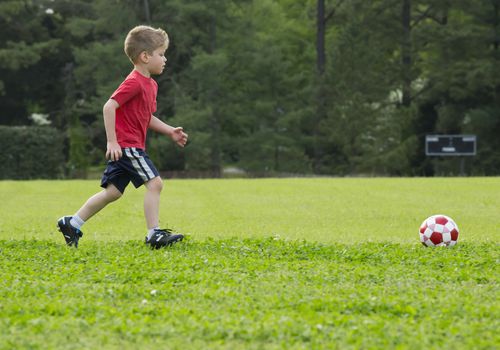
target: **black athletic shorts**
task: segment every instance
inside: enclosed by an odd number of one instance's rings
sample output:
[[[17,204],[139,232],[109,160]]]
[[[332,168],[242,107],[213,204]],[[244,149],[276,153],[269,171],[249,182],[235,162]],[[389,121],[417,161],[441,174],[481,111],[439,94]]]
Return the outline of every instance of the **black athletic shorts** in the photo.
[[[123,155],[118,161],[108,161],[107,167],[104,172],[101,181],[101,187],[106,188],[111,183],[123,194],[130,181],[137,188],[155,177],[160,176],[158,171],[144,150],[136,148],[123,148],[122,151]]]

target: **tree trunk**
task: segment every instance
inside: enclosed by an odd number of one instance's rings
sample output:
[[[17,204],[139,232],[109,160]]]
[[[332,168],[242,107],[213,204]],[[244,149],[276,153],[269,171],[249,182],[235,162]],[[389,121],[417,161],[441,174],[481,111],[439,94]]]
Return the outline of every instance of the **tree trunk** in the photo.
[[[217,101],[217,86],[215,83],[210,92],[212,105],[211,132],[211,172],[213,177],[217,178],[221,177],[220,133],[219,110]],[[211,17],[210,28],[210,42],[209,53],[213,54],[216,49],[217,40],[216,23],[216,16],[215,14]]]
[[[317,5],[317,35],[316,39],[317,62],[317,77],[316,114],[313,119],[314,123],[313,128],[313,170],[316,174],[320,172],[322,155],[321,138],[321,123],[326,117],[326,108],[325,110],[326,101],[324,81],[325,65],[326,61],[325,46],[325,32],[326,28],[325,9],[325,0],[318,0]]]
[[[145,20],[148,24],[151,23],[151,19],[150,10],[149,1],[147,0],[143,0],[144,8]]]
[[[493,5],[494,11],[493,9],[494,17],[493,23],[494,27],[494,33],[495,37],[494,38],[493,45],[495,53],[498,51],[500,43],[500,5],[499,1],[493,1]]]
[[[405,107],[409,107],[411,104],[412,95],[411,97],[411,84],[412,80],[411,75],[412,62],[411,43],[411,0],[403,0],[402,11],[402,24],[403,32],[401,48],[402,55],[401,59],[402,65],[402,105]]]
[[[325,18],[325,5],[324,0],[318,0],[317,5],[317,44],[316,48],[317,54],[317,70],[319,76],[323,76],[325,68],[326,57],[325,54],[325,27],[326,23]]]
[[[496,64],[500,58],[500,53],[499,49],[500,43],[500,1],[496,0],[492,0],[493,8],[493,12],[494,16],[493,23],[494,28],[493,49],[493,59]],[[500,102],[500,84],[497,84],[494,90],[495,100]]]

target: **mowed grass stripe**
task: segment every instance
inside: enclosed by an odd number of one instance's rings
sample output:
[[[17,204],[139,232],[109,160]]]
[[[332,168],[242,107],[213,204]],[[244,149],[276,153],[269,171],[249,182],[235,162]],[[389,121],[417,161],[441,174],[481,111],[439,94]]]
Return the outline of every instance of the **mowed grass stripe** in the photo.
[[[414,243],[418,238],[418,228],[425,218],[434,214],[444,214],[454,218],[461,231],[459,242],[498,242],[500,235],[500,195],[500,178],[303,178],[299,179],[166,180],[162,198],[160,218],[163,226],[172,227],[197,239],[240,237],[280,237],[286,239],[304,239],[321,242],[359,243],[369,241],[381,242]],[[74,214],[88,197],[99,190],[97,180],[75,181],[0,181],[0,239],[35,239],[63,240],[54,227],[59,216]],[[80,241],[83,247],[88,240],[142,240],[145,232],[142,201],[144,189],[135,190],[131,185],[120,200],[107,207],[84,226],[85,237]]]

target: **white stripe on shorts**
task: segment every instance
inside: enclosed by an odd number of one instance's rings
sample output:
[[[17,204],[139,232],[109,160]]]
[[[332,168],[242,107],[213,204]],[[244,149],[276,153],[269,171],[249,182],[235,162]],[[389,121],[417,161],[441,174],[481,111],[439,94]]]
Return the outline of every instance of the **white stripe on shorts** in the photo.
[[[142,179],[145,181],[147,181],[149,180],[146,175],[143,171],[137,160],[135,158],[131,153],[131,148],[125,148],[125,152],[127,156],[130,160],[131,161],[134,168]]]
[[[148,180],[153,179],[155,176],[153,172],[150,167],[145,160],[144,157],[140,156],[136,149],[137,148],[132,148],[132,151],[137,160],[139,161],[141,165],[143,170],[146,171],[148,178]]]

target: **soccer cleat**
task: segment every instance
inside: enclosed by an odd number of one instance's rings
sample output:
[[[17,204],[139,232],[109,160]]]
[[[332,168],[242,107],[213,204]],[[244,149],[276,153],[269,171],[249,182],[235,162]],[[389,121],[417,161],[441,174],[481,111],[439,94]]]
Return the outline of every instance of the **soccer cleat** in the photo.
[[[146,236],[145,243],[148,245],[150,245],[151,249],[158,249],[165,246],[169,246],[175,243],[183,240],[184,236],[180,234],[173,234],[170,229],[155,229],[153,235],[148,239]]]
[[[58,227],[60,232],[62,233],[67,245],[70,246],[74,245],[77,249],[79,240],[82,236],[83,232],[78,229],[75,228],[70,224],[71,216],[67,216],[60,218],[58,221]]]

